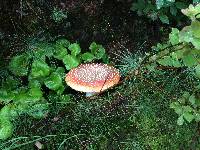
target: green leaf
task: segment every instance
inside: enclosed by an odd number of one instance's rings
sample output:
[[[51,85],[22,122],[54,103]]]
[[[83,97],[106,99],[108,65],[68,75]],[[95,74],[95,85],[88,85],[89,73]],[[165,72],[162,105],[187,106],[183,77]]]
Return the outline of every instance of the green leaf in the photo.
[[[19,55],[12,58],[10,63],[9,64],[9,69],[14,75],[19,76],[26,76],[28,73],[29,57],[28,59],[27,55],[23,54],[24,55]]]
[[[68,48],[66,48],[61,45],[56,45],[55,47],[55,51],[54,56],[55,58],[61,60],[68,54],[67,49]]]
[[[196,99],[194,94],[189,97],[189,101],[193,106],[195,103]]]
[[[41,87],[31,87],[33,88],[29,89],[28,93],[30,97],[32,102],[34,102],[38,101],[42,99],[43,93],[40,88]]]
[[[80,44],[74,43],[70,45],[69,45],[68,49],[71,51],[71,55],[76,56],[81,52],[81,49],[79,45]]]
[[[191,42],[194,46],[196,49],[200,50],[200,38],[193,38],[193,40]]]
[[[182,59],[185,66],[190,67],[196,66],[198,63],[197,59],[196,58],[193,54],[189,54],[185,56],[182,58]]]
[[[185,9],[183,9],[181,10],[183,14],[187,16],[192,20],[196,20],[196,15],[200,13],[200,4],[198,4],[195,6],[191,4],[190,6],[189,4],[189,8]]]
[[[177,123],[179,125],[183,125],[184,122],[183,115],[182,115],[178,118]]]
[[[74,56],[70,55],[66,55],[63,60],[64,63],[67,70],[69,70],[78,66],[80,62],[79,59]]]
[[[172,28],[172,31],[169,35],[169,40],[172,45],[175,45],[179,43],[179,30],[176,28]]]
[[[92,54],[88,52],[85,53],[81,55],[83,56],[81,56],[84,61],[86,62],[90,62],[95,59],[95,56]]]
[[[105,54],[105,50],[102,45],[99,45],[94,42],[92,42],[89,48],[90,49],[92,54],[98,59],[104,58],[103,57]]]
[[[29,111],[27,113],[31,116],[37,119],[44,118],[47,114],[49,112],[48,107],[49,109],[48,104],[35,104],[35,105],[30,107]]]
[[[192,42],[193,38],[193,36],[192,31],[190,26],[187,26],[183,28],[180,32],[179,36],[180,42],[189,42],[187,43]]]
[[[31,76],[34,78],[45,77],[49,75],[50,73],[50,68],[46,62],[44,61],[39,60],[35,60],[32,65]]]
[[[197,38],[199,38],[200,38],[200,22],[198,21],[193,21],[191,24],[191,28],[193,36]],[[200,40],[200,39],[199,39],[199,40]]]
[[[188,112],[185,112],[183,115],[184,117],[189,123],[195,118],[194,115]]]
[[[15,96],[13,92],[9,91],[9,92],[5,89],[0,89],[0,103],[2,103],[6,104],[13,100],[14,96]]]
[[[52,90],[56,90],[54,91],[58,90],[61,85],[62,87],[62,78],[58,73],[54,72],[44,81],[44,82],[46,86],[47,87]]]
[[[170,108],[174,109],[175,112],[179,115],[181,115],[183,112],[182,105],[181,107],[180,103],[176,102],[174,102],[170,104]]]
[[[168,16],[167,16],[163,14],[161,14],[160,16],[159,14],[159,19],[160,19],[162,23],[169,24],[169,20]]]
[[[195,68],[195,74],[199,79],[200,77],[200,64],[198,64]]]
[[[158,10],[159,9],[162,7],[163,7],[164,3],[164,0],[156,0],[156,5]]]

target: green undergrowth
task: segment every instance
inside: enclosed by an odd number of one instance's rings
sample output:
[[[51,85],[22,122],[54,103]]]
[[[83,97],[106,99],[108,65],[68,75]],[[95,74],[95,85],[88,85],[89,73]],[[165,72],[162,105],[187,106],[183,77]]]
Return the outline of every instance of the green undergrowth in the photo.
[[[72,97],[71,101],[64,103],[55,102],[56,97],[52,97],[49,99],[53,102],[49,105],[50,110],[48,115],[44,119],[38,120],[31,118],[27,115],[23,115],[14,121],[15,129],[13,133],[13,137],[1,143],[1,149],[34,149],[34,144],[38,141],[43,145],[44,149],[85,149],[173,149],[186,148],[190,149],[198,146],[198,129],[197,124],[193,123],[180,126],[176,124],[177,116],[169,107],[170,103],[178,97],[177,93],[181,93],[180,89],[184,90],[192,87],[193,85],[190,78],[187,78],[180,82],[178,78],[183,78],[187,77],[186,72],[177,76],[178,72],[170,71],[166,71],[159,74],[150,73],[146,75],[134,78],[128,82],[121,85],[92,99],[87,99],[80,95]],[[166,76],[175,77],[173,78],[166,78]],[[152,76],[157,76],[157,78],[152,78]]]

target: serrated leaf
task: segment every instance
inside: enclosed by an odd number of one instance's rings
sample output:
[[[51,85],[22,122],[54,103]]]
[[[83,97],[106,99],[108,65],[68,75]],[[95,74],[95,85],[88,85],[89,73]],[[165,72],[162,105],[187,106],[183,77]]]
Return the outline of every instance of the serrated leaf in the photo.
[[[172,45],[175,45],[179,43],[179,30],[176,28],[172,28],[172,31],[169,35],[169,40]]]
[[[81,49],[79,45],[80,44],[74,43],[70,45],[69,45],[68,49],[71,51],[71,55],[76,56],[81,52]]]
[[[44,83],[46,86],[47,87],[52,90],[56,90],[55,91],[59,89],[60,86],[62,86],[62,78],[58,73],[54,72],[44,81]]]
[[[95,59],[95,56],[92,54],[88,52],[85,53],[81,55],[83,56],[81,56],[84,61],[86,62],[90,62]]]
[[[163,14],[161,14],[160,16],[159,14],[159,19],[160,19],[162,23],[169,24],[169,20],[168,16],[167,16]]]
[[[74,56],[70,55],[68,55],[64,57],[63,61],[67,70],[69,70],[78,66],[80,62],[79,59]]]
[[[9,64],[9,69],[14,75],[19,76],[25,76],[29,73],[28,72],[29,58],[24,54],[20,55],[19,55],[12,58],[10,63]]]
[[[39,60],[35,60],[32,65],[31,76],[34,78],[45,77],[49,75],[50,73],[50,68],[46,62],[44,61]]]

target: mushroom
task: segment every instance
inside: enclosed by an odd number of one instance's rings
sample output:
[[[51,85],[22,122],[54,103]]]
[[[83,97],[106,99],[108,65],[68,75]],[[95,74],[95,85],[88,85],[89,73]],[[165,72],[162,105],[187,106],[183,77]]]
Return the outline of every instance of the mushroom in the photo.
[[[112,66],[106,65],[108,64],[96,63],[90,63],[88,64],[82,64],[80,65],[76,68],[71,69],[67,74],[65,80],[67,84],[68,85],[72,88],[78,91],[85,92],[86,92],[86,97],[92,96],[105,90],[115,85],[119,82],[120,78],[120,75],[118,70]]]

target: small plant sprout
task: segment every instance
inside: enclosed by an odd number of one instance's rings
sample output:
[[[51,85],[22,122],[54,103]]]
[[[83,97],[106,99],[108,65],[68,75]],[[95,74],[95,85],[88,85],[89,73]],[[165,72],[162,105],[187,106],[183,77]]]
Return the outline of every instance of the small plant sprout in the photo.
[[[68,85],[72,88],[78,91],[86,92],[86,97],[89,97],[101,92],[115,85],[119,82],[120,78],[120,76],[119,71],[115,68],[106,64],[98,63],[92,63],[90,64],[82,64],[76,68],[73,69],[69,71],[69,72],[66,76],[65,80]]]

